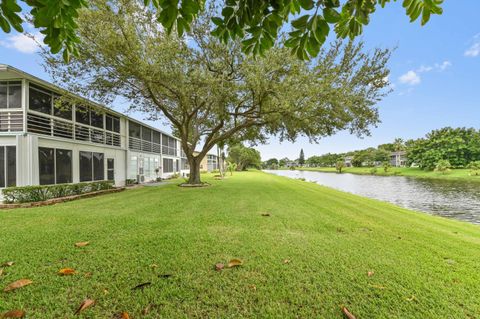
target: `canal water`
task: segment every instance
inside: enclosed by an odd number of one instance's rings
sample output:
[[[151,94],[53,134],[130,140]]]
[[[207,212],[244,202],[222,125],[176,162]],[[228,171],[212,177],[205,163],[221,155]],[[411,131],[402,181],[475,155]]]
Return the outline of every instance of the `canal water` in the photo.
[[[358,175],[345,173],[341,174],[308,171],[268,170],[265,172],[292,178],[300,178],[343,191],[367,197],[389,202],[402,207],[431,214],[480,224],[480,183],[476,182],[456,181],[432,179],[422,179],[397,176],[386,176]]]

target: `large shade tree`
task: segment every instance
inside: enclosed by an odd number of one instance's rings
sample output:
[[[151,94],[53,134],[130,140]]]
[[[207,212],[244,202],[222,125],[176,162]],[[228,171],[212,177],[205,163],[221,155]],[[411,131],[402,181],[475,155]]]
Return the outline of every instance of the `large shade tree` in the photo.
[[[398,0],[227,0],[223,1],[223,9],[211,20],[217,25],[213,33],[220,39],[226,42],[230,40],[241,39],[244,52],[260,53],[272,48],[281,28],[290,23],[291,31],[288,36],[288,44],[300,59],[317,56],[332,27],[339,38],[353,38],[361,34],[364,26],[368,24],[371,16],[377,8]],[[95,1],[83,0],[2,0],[0,4],[0,28],[7,33],[13,28],[20,32],[24,31],[22,13],[28,10],[32,22],[45,36],[44,41],[50,48],[52,53],[57,53],[63,50],[64,59],[68,60],[71,54],[78,55],[77,45],[80,40],[76,33],[78,16],[81,9],[95,6]],[[149,10],[156,13],[155,18],[168,32],[174,30],[180,34],[190,29],[192,22],[204,8],[205,0],[131,0],[142,4]],[[432,14],[441,14],[443,0],[401,0],[402,4],[411,22],[420,18],[422,26],[428,22]]]
[[[61,57],[44,52],[46,69],[60,86],[109,105],[119,96],[131,102],[131,108],[145,113],[151,119],[167,120],[175,135],[179,137],[190,166],[189,184],[200,184],[200,161],[213,146],[233,139],[262,142],[272,135],[293,141],[300,135],[307,136],[312,142],[341,130],[346,130],[359,135],[368,134],[370,127],[379,121],[375,104],[388,93],[388,70],[386,66],[391,51],[377,49],[364,54],[362,44],[334,42],[329,49],[322,50],[318,58],[308,63],[295,59],[280,42],[263,56],[255,58],[243,53],[238,42],[224,44],[211,34],[212,25],[208,13],[195,21],[187,37],[168,35],[152,13],[134,2],[125,0],[116,2],[97,1],[95,7],[82,11],[78,20],[79,56],[66,65]]]

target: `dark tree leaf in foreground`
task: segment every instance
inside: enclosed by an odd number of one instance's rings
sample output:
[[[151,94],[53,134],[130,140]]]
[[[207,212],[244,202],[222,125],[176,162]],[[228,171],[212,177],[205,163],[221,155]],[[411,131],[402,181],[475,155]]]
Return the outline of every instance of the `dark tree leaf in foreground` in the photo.
[[[361,34],[364,26],[368,24],[371,16],[377,8],[398,0],[225,0],[220,14],[211,18],[216,27],[213,34],[225,42],[241,38],[244,52],[257,54],[262,53],[273,47],[281,29],[285,26],[291,29],[286,43],[300,59],[307,59],[318,55],[332,28],[338,38],[355,37]],[[95,8],[95,1],[81,0],[60,1],[56,0],[2,0],[0,6],[0,27],[6,33],[10,32],[12,27],[19,32],[23,31],[21,14],[23,9],[17,4],[22,1],[28,5],[34,26],[45,36],[44,43],[50,47],[52,53],[56,53],[63,49],[63,55],[66,62],[72,54],[78,55],[77,46],[79,39],[76,33],[78,12],[83,8]],[[190,31],[193,22],[205,6],[205,0],[150,0],[134,1],[155,14],[154,18],[170,33],[174,31],[180,35]],[[420,18],[422,26],[428,22],[432,14],[441,14],[443,0],[402,0],[402,4],[411,23]]]

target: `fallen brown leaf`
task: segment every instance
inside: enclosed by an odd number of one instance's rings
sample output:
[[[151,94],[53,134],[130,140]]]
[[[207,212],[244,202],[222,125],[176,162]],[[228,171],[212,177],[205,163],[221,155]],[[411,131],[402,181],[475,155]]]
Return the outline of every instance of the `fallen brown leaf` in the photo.
[[[70,268],[64,268],[59,270],[58,274],[63,276],[67,275],[71,275],[75,274],[76,271],[74,269]]]
[[[152,284],[150,283],[152,282],[144,282],[146,283],[142,283],[132,288],[132,290],[142,289]]]
[[[14,282],[8,285],[4,290],[4,292],[6,292],[14,290],[29,285],[33,283],[31,280],[27,279],[21,279],[19,280]]]
[[[150,304],[146,306],[142,311],[142,315],[146,315],[150,313],[152,306],[152,304]]]
[[[91,299],[85,299],[80,305],[78,309],[75,311],[74,315],[78,315],[78,314],[86,309],[91,306],[95,304],[95,301]]]
[[[81,242],[75,243],[75,246],[78,247],[84,247],[90,244],[89,243],[88,241],[86,242]]]
[[[129,312],[123,312],[119,314],[118,317],[118,318],[123,319],[130,319],[130,317],[128,313]]]
[[[285,259],[284,258],[283,263],[286,264],[290,263],[290,260],[289,259]]]
[[[406,298],[406,300],[410,302],[416,300],[416,298],[413,294],[410,298]]]
[[[343,314],[349,319],[356,319],[356,317],[345,307],[343,307],[342,310]]]
[[[253,285],[249,285],[249,288],[254,291],[258,290],[257,289],[256,285],[252,284]]]
[[[14,265],[14,262],[12,261],[8,261],[10,262],[5,262],[5,263],[1,265],[5,267],[10,267]]]
[[[149,266],[153,269],[158,268],[158,265],[157,264],[153,264]]]
[[[220,271],[224,269],[224,264],[222,263],[217,263],[215,266],[215,270],[218,271]]]
[[[23,318],[25,316],[25,312],[22,310],[13,310],[5,313],[0,317],[5,318]]]
[[[228,268],[232,268],[234,267],[241,266],[243,263],[243,261],[239,259],[231,259],[228,264]]]
[[[91,276],[93,275],[92,272],[88,272],[83,275],[87,278],[93,277]]]
[[[367,274],[368,277],[370,277],[374,275],[374,271],[368,271]]]

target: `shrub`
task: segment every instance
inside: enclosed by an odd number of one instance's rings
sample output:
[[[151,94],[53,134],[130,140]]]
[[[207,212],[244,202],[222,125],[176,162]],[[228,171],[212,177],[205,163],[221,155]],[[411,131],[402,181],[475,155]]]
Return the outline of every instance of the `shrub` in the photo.
[[[335,166],[336,170],[338,173],[342,173],[342,169],[344,168],[345,164],[345,162],[341,160],[340,160],[338,161],[337,161]]]
[[[480,172],[480,161],[474,161],[470,163],[468,163],[470,164],[466,167],[469,168],[471,172],[469,173],[472,175],[478,176]]]
[[[91,182],[72,184],[43,185],[37,186],[10,187],[3,190],[4,202],[7,203],[22,203],[44,201],[50,199],[83,194],[103,190],[111,189],[114,187],[112,181],[99,181],[97,182]]]
[[[126,179],[126,184],[127,186],[132,185],[136,183],[136,180],[134,179]]]
[[[377,168],[374,167],[370,169],[370,174],[375,175],[377,172]]]
[[[391,165],[389,161],[384,161],[382,165],[385,173],[389,172],[388,171],[391,167]]]
[[[435,170],[435,171],[440,172],[443,174],[446,174],[449,170],[450,172],[451,165],[449,161],[447,160],[439,160],[436,165]]]

